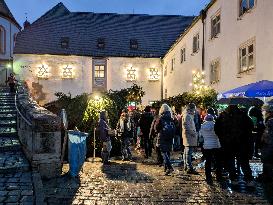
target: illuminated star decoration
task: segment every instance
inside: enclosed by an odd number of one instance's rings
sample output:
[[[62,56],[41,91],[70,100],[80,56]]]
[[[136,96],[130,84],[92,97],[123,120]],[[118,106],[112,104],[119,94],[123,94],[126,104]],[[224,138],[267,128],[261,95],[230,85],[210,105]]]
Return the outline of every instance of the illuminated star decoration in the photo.
[[[149,80],[154,81],[160,80],[159,79],[160,75],[159,74],[159,70],[156,68],[150,68],[150,71]]]
[[[136,79],[136,69],[132,67],[131,67],[127,69],[127,80],[130,81],[135,81]]]
[[[63,78],[73,78],[73,75],[72,68],[67,65],[67,66],[63,68]]]
[[[48,78],[49,76],[49,68],[42,64],[39,68],[38,66],[39,71],[38,72],[38,78]]]

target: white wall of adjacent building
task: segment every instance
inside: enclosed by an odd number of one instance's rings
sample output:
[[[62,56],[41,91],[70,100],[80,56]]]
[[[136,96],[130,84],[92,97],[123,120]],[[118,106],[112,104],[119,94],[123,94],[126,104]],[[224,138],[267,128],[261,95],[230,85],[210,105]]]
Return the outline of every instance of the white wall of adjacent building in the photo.
[[[164,94],[164,98],[176,95],[182,93],[191,89],[190,84],[192,81],[192,72],[193,70],[197,71],[201,71],[202,67],[202,37],[203,33],[202,22],[200,18],[180,39],[177,43],[167,54],[163,60],[164,61],[163,65],[163,69],[168,71],[164,75],[163,88]],[[197,34],[199,34],[199,48],[197,52],[193,53],[193,37]],[[181,49],[185,48],[185,61],[181,62]],[[172,71],[172,59],[175,59],[174,67]],[[167,90],[167,95],[165,94]]]
[[[58,92],[62,92],[66,94],[71,93],[72,97],[83,93],[87,93],[89,94],[93,92],[93,70],[94,66],[92,65],[94,61],[91,57],[77,56],[44,55],[14,54],[14,70],[17,76],[20,76],[20,80],[23,80],[27,82],[30,88],[32,88],[32,82],[38,83],[43,86],[42,90],[46,95],[46,99],[40,103],[44,103],[52,101],[56,99],[54,93]],[[149,59],[143,58],[120,58],[110,58],[106,59],[106,68],[107,90],[118,90],[129,87],[135,83],[143,88],[145,95],[143,98],[143,103],[147,105],[150,101],[159,100],[160,98],[160,77],[158,81],[150,81],[148,78],[150,68],[155,68],[160,70],[161,60],[153,58]],[[127,75],[127,69],[132,67],[136,69],[136,81],[129,81],[126,79]],[[66,67],[70,67],[73,74],[71,79],[63,78],[63,72]],[[37,78],[41,69],[46,70],[49,72],[45,76]]]
[[[14,36],[19,32],[19,28],[16,26],[9,20],[5,18],[0,16],[0,33],[1,31],[0,40],[0,84],[4,84],[5,82],[6,76],[6,72],[8,61],[12,60],[13,55],[14,43]],[[12,71],[10,70],[9,70],[8,73]]]
[[[207,11],[207,16],[205,20],[205,62],[204,60],[206,79],[206,84],[211,86],[220,92],[258,81],[263,80],[273,80],[273,60],[272,56],[273,52],[273,21],[273,1],[269,0],[255,1],[256,5],[242,16],[239,15],[239,0],[217,0]],[[200,50],[202,45],[202,23],[200,19],[196,24],[195,22],[187,32],[164,57],[164,68],[168,66],[168,73],[164,80],[164,93],[166,89],[169,97],[192,89],[189,85],[192,79],[191,70],[201,70],[202,64],[202,57],[201,50],[196,55],[192,55],[193,35],[200,30]],[[240,59],[239,48],[250,41],[254,41],[254,65],[253,69],[239,74]],[[220,32],[216,38],[211,38],[211,22],[214,16],[220,12]],[[211,64],[219,60],[220,70],[219,81],[211,84]],[[186,45],[186,61],[180,64],[180,50]],[[175,57],[175,66],[174,71],[170,72],[171,59]]]

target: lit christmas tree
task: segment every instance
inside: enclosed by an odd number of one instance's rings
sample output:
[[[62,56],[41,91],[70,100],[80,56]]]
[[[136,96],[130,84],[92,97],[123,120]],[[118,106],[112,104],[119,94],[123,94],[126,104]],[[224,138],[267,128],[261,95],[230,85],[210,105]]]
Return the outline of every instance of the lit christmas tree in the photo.
[[[197,95],[203,94],[203,93],[209,89],[209,88],[205,83],[205,74],[203,70],[202,72],[196,71],[192,71],[192,83],[190,83],[190,85],[192,88],[193,93]]]

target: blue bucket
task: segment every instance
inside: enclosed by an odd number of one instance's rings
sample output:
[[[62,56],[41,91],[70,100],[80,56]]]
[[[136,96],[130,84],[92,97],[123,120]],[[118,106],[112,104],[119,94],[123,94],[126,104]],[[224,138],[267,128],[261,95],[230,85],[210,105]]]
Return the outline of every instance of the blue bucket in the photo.
[[[69,172],[72,177],[78,176],[79,173],[82,167],[86,157],[86,138],[88,137],[88,133],[84,133],[79,131],[68,131],[68,157],[70,169]]]

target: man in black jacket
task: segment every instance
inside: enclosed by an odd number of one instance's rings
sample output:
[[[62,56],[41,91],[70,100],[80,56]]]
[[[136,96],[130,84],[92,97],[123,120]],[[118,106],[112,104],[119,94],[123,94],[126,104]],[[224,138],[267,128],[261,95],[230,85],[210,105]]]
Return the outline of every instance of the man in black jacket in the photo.
[[[152,152],[152,139],[149,138],[149,136],[151,125],[153,121],[153,114],[151,112],[151,108],[150,106],[146,106],[144,110],[144,112],[141,116],[139,122],[140,129],[143,135],[144,144],[145,152],[145,158],[149,158],[151,156]]]
[[[244,178],[247,183],[252,184],[253,178],[249,163],[249,151],[250,153],[249,147],[251,136],[253,128],[253,124],[250,118],[237,107],[237,105],[230,105],[225,111],[220,114],[216,121],[215,126],[215,132],[218,136],[220,141],[223,153],[224,159],[225,164],[226,162],[226,167],[229,173],[230,179],[234,184],[237,183],[237,175],[235,165],[235,158],[240,165],[244,174]]]

